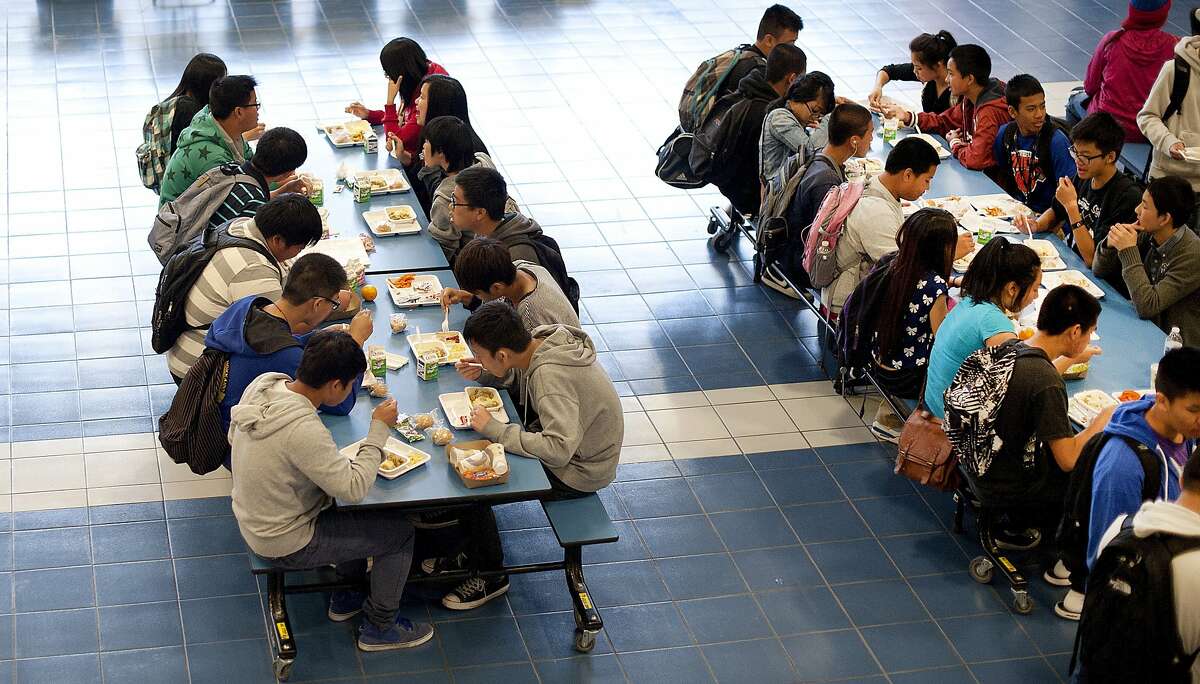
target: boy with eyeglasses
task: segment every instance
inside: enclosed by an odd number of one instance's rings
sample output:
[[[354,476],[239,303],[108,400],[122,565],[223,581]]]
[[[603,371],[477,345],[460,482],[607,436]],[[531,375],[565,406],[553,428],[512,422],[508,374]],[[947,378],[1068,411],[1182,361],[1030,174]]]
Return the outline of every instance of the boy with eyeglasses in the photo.
[[[1097,244],[1103,242],[1113,224],[1134,222],[1136,209],[1141,200],[1141,190],[1133,179],[1118,171],[1117,163],[1124,140],[1124,131],[1112,115],[1105,112],[1097,112],[1087,116],[1072,129],[1070,151],[1075,160],[1077,176],[1074,180],[1060,177],[1055,193],[1055,202],[1036,219],[1018,217],[1016,224],[1019,229],[1030,233],[1061,230],[1066,240],[1092,269]],[[1124,293],[1124,286],[1118,277],[1112,284]]]

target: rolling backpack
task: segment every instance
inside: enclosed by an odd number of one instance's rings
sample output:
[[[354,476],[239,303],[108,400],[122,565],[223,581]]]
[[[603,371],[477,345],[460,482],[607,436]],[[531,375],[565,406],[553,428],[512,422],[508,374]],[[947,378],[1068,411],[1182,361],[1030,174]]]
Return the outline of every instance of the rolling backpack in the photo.
[[[228,162],[202,173],[177,199],[165,203],[160,207],[149,232],[148,243],[160,262],[165,265],[176,249],[202,232],[212,216],[223,204],[236,184],[240,183],[259,184],[255,178],[242,172],[240,165],[234,162]]]
[[[568,274],[558,243],[551,237],[543,233],[535,235],[524,235],[509,245],[511,247],[518,244],[528,245],[537,253],[538,263],[549,272],[571,304],[577,315],[579,311],[580,288],[577,281]]]
[[[1141,538],[1133,532],[1132,515],[1121,519],[1120,533],[1100,552],[1091,571],[1075,641],[1069,672],[1073,673],[1080,664],[1081,680],[1091,684],[1123,684],[1129,682],[1152,682],[1156,684],[1186,684],[1191,682],[1191,667],[1198,653],[1185,651],[1178,630],[1171,562],[1174,557],[1200,548],[1200,538],[1178,536],[1157,532]]]
[[[151,345],[155,353],[162,354],[172,348],[182,333],[191,329],[203,329],[209,326],[195,328],[186,322],[186,306],[188,294],[202,275],[205,268],[219,250],[237,247],[250,249],[266,257],[270,263],[279,269],[277,261],[264,245],[254,240],[231,235],[227,230],[232,221],[217,227],[207,227],[198,235],[175,251],[165,265],[159,277],[151,322],[152,332]]]
[[[230,448],[219,410],[228,385],[229,354],[207,347],[204,352],[184,377],[168,410],[159,418],[159,441],[163,448],[175,463],[187,464],[194,473],[201,475],[211,472],[221,466],[229,454]]]
[[[836,267],[836,247],[848,216],[857,204],[863,193],[864,183],[860,180],[846,182],[830,189],[823,201],[809,229],[804,249],[803,267],[814,287],[822,288],[830,286],[838,275]]]
[[[897,252],[891,252],[880,259],[846,299],[837,321],[835,347],[840,367],[852,370],[869,369],[874,364],[873,353],[873,342],[878,323],[877,318],[879,309],[887,293]]]
[[[143,126],[143,134],[144,142],[135,149],[139,171],[144,186],[157,192],[165,173],[167,164],[171,155],[171,133],[178,96],[158,103],[153,106],[145,118]]]
[[[680,128],[683,132],[692,133],[704,122],[717,99],[730,74],[743,59],[753,59],[765,64],[765,60],[747,44],[716,55],[700,64],[687,81],[678,105]]]
[[[804,159],[804,153],[797,153],[788,157],[773,176],[768,180],[758,214],[758,229],[755,234],[756,250],[764,264],[776,263],[781,253],[793,242],[792,232],[801,228],[788,225],[785,217],[798,188],[813,158]]]

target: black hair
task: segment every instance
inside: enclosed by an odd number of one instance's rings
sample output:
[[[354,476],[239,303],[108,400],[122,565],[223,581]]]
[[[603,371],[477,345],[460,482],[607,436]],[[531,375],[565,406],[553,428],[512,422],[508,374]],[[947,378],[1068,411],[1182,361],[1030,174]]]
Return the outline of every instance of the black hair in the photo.
[[[420,87],[427,86],[427,96],[425,100],[425,125],[437,117],[453,116],[465,123],[469,129],[475,152],[488,153],[487,148],[474,130],[470,120],[468,102],[465,89],[458,80],[443,74],[429,74],[421,82],[416,92],[420,93]],[[425,142],[423,129],[418,148]]]
[[[480,165],[476,165],[463,170],[455,178],[456,186],[461,189],[465,202],[475,208],[480,208],[485,210],[490,219],[498,221],[504,217],[508,196],[506,183],[502,175],[494,169]]]
[[[1034,76],[1027,74],[1017,74],[1007,81],[1005,92],[1006,104],[1015,109],[1019,109],[1021,102],[1023,98],[1045,93],[1043,86]]]
[[[460,287],[469,292],[488,292],[495,283],[510,285],[516,280],[517,272],[508,248],[500,241],[484,236],[477,236],[466,244],[455,256],[453,270]]]
[[[218,79],[227,75],[227,67],[223,60],[214,54],[201,52],[195,55],[187,64],[182,74],[179,84],[169,97],[177,97],[185,95],[189,95],[198,101],[202,106],[208,105],[211,86]]]
[[[788,101],[805,103],[816,100],[820,102],[825,113],[830,112],[834,106],[835,98],[833,80],[826,74],[819,71],[814,71],[805,74],[792,83],[784,96],[776,100],[769,105],[768,111],[785,106]]]
[[[786,31],[793,31],[797,33],[803,30],[803,20],[799,15],[789,8],[780,4],[774,4],[766,9],[759,23],[755,40],[761,40],[769,34],[778,38]]]
[[[304,245],[309,246],[320,240],[322,233],[322,220],[316,208],[304,195],[296,193],[286,193],[272,198],[258,209],[254,217],[255,225],[266,240],[274,236],[280,236],[288,246]]]
[[[767,56],[766,64],[765,77],[768,83],[777,83],[790,74],[804,74],[807,70],[807,55],[801,48],[792,44],[780,43],[775,46]]]
[[[251,164],[266,176],[276,176],[294,171],[306,162],[307,148],[304,138],[295,130],[284,127],[276,127],[268,130],[262,135],[257,144],[254,155],[251,159]]]
[[[342,265],[335,259],[327,255],[315,252],[306,254],[295,261],[290,269],[282,291],[282,297],[289,303],[296,306],[302,305],[315,297],[334,298],[347,284],[347,275]]]
[[[1153,201],[1156,211],[1160,214],[1167,214],[1171,216],[1173,226],[1177,228],[1185,226],[1190,220],[1195,209],[1195,194],[1189,182],[1178,176],[1165,176],[1151,179],[1146,189]]]
[[[909,216],[900,227],[896,237],[898,252],[891,266],[887,289],[876,319],[881,324],[877,327],[876,354],[879,359],[891,358],[894,354],[894,347],[904,339],[900,329],[908,306],[917,290],[917,282],[932,271],[944,279],[949,279],[958,234],[956,218],[944,209],[923,208]]]
[[[1084,142],[1094,144],[1102,154],[1113,153],[1115,162],[1123,146],[1125,138],[1125,131],[1112,115],[1107,112],[1100,111],[1089,114],[1073,127],[1070,134],[1072,142]]]
[[[422,131],[422,135],[429,144],[431,153],[440,153],[445,156],[449,173],[456,173],[474,164],[474,147],[471,128],[456,116],[440,116],[427,122]]]
[[[525,351],[533,340],[517,312],[510,303],[502,299],[483,303],[467,320],[463,329],[463,335],[467,342],[483,348],[493,355],[503,348],[519,353]]]
[[[210,88],[209,99],[210,110],[214,118],[221,119],[228,118],[238,106],[250,104],[249,100],[257,85],[257,81],[250,75],[227,75],[214,81]]]
[[[1004,287],[1011,282],[1019,287],[1013,304],[1022,301],[1034,286],[1041,267],[1041,261],[1036,252],[1026,245],[1002,238],[989,241],[972,260],[962,281],[961,296],[970,298],[976,303],[991,303],[1003,309],[1007,307],[1003,297]]]
[[[907,168],[917,175],[921,175],[938,166],[940,161],[937,151],[933,146],[920,138],[910,136],[901,140],[894,145],[885,162],[885,171],[889,174],[900,174]]]
[[[955,47],[950,53],[950,59],[954,60],[956,69],[962,77],[973,76],[978,86],[986,86],[990,80],[992,66],[991,59],[987,52],[983,47],[973,44],[965,44]]]
[[[1200,349],[1186,346],[1167,351],[1159,362],[1155,383],[1155,390],[1171,400],[1182,398],[1185,394],[1200,394]],[[1195,483],[1200,485],[1200,479]]]
[[[848,141],[854,136],[865,136],[873,121],[871,112],[861,105],[855,103],[839,104],[832,111],[828,126],[828,140],[831,145],[842,145]]]
[[[379,58],[385,74],[390,79],[398,82],[398,93],[404,104],[408,105],[414,101],[418,86],[428,72],[429,61],[423,49],[416,41],[406,37],[400,37],[390,41],[382,48]]]
[[[1037,330],[1053,335],[1058,335],[1078,324],[1083,332],[1090,331],[1096,324],[1101,311],[1100,302],[1092,295],[1082,288],[1076,285],[1065,284],[1051,289],[1045,297],[1039,311],[1037,322]]]
[[[322,330],[313,334],[305,346],[295,378],[309,387],[318,388],[322,387],[327,383],[335,380],[349,384],[367,369],[366,359],[361,347],[347,332]]]
[[[950,53],[957,45],[953,36],[948,31],[942,30],[935,34],[923,33],[913,38],[909,45],[909,50],[917,56],[922,65],[933,67],[939,63],[944,63],[948,60]]]
[[[1200,35],[1200,6],[1195,6],[1189,12],[1189,18],[1191,33],[1194,36]]]

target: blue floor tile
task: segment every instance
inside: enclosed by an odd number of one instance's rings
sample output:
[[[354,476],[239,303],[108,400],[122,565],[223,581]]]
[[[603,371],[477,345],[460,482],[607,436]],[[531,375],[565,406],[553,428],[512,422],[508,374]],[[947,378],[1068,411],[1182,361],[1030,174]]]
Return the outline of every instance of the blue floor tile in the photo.
[[[175,568],[180,598],[185,599],[251,593],[257,589],[250,572],[248,555],[242,554],[180,558],[175,559]]]
[[[107,607],[99,609],[100,648],[105,651],[146,648],[181,645],[183,641],[179,604],[175,602],[163,602]]]
[[[730,683],[752,681],[758,684],[785,684],[796,681],[797,676],[788,659],[786,652],[779,641],[775,639],[762,639],[736,643],[718,644],[703,646],[702,650],[716,676],[718,682]]]
[[[905,583],[899,580],[878,581],[836,586],[833,590],[846,611],[857,627],[923,620],[929,619],[925,609]]]
[[[16,661],[16,677],[18,682],[70,682],[74,684],[100,684],[102,680],[99,655],[92,653],[87,654],[69,655]]]
[[[752,472],[737,473],[691,477],[687,479],[703,508],[710,513],[725,511],[758,508],[772,506],[773,502],[757,475]]]
[[[259,639],[200,644],[190,644],[186,647],[189,670],[193,684],[226,684],[234,681],[247,684],[268,683],[275,681],[270,669],[270,659],[269,648],[265,640]]]
[[[80,567],[26,571],[14,573],[10,576],[15,589],[16,611],[21,613],[91,607],[95,605],[92,567]]]
[[[740,550],[765,547],[787,546],[796,544],[798,540],[785,519],[776,507],[762,509],[711,514],[710,518],[729,550]]]
[[[693,342],[688,345],[677,349],[692,372],[698,375],[710,375],[721,376],[743,374],[753,372],[754,367],[738,345],[734,344],[715,344],[699,346],[690,346]]]
[[[952,665],[960,662],[949,642],[933,622],[919,622],[896,625],[862,628],[863,636],[886,672],[927,668]]]
[[[716,643],[772,636],[768,622],[751,595],[732,596],[679,601],[679,608],[686,622],[699,643]]]
[[[831,502],[844,501],[845,497],[837,484],[824,467],[800,468],[773,470],[764,480],[771,495],[779,506],[789,506],[795,504],[810,504],[820,502]]]
[[[598,325],[597,327],[608,346],[612,351],[639,350],[658,348],[669,348],[672,344],[656,320],[619,323],[613,323]],[[628,357],[631,366],[633,366],[634,357]],[[622,356],[618,355],[618,363]]]
[[[679,460],[676,464],[681,473],[689,476],[748,471],[752,468],[745,456],[740,455]]]
[[[830,471],[851,499],[870,497],[909,495],[915,491],[909,481],[895,476],[892,465],[882,461],[871,460],[857,462],[832,464],[828,467]]]
[[[913,589],[932,615],[936,618],[952,617],[995,612],[1005,609],[995,590],[987,585],[981,585],[970,578],[965,571],[943,575],[930,575],[912,578],[909,581]]]
[[[445,665],[438,629],[435,625],[435,634],[433,639],[425,644],[416,648],[373,653],[363,652],[359,654],[364,673],[368,676],[420,672],[428,672],[435,669],[441,670]]]
[[[670,596],[656,566],[651,561],[634,561],[636,562],[608,563],[588,567],[586,572],[589,585],[595,602],[602,606],[624,605],[669,600]]]
[[[688,369],[679,355],[674,349],[638,349],[626,351],[619,351],[611,352],[619,365],[626,379],[632,381],[644,379],[679,376],[687,374]]]
[[[98,648],[96,609],[84,609],[20,614],[15,616],[15,653],[17,658],[27,658],[96,652]]]
[[[852,630],[846,630],[788,637],[781,640],[794,663],[802,681],[833,679],[843,679],[879,673],[879,669],[864,645],[858,633]]]
[[[1038,681],[1052,681],[1057,675],[1045,660],[1040,658],[1002,661],[997,662],[974,664],[970,666],[972,672],[981,684],[995,684],[1010,683],[1021,684]]]
[[[343,632],[326,632],[306,635],[300,642],[302,657],[298,659],[294,667],[292,680],[299,682],[321,680],[359,673],[356,642]]]
[[[170,556],[166,523],[162,521],[143,522],[105,525],[96,525],[91,528],[95,562],[100,563],[162,559]]]
[[[156,561],[94,566],[97,597],[100,606],[114,605],[147,601],[173,600],[177,598],[176,580],[174,570],[170,561]]]
[[[898,578],[896,569],[874,539],[832,542],[807,545],[807,549],[812,556],[814,561],[831,584]]]
[[[84,527],[73,528],[21,531],[13,533],[14,567],[19,570],[80,565],[86,565],[92,563],[92,557],[88,529]]]
[[[855,539],[869,536],[870,532],[853,506],[844,500],[840,502],[820,503],[786,507],[782,510],[803,543],[809,543]]]
[[[37,530],[53,528],[74,527],[87,526],[89,519],[89,509],[81,507],[61,509],[52,509],[36,511],[19,511],[12,514],[12,530]]]
[[[175,557],[198,556],[206,555],[240,553],[245,551],[245,545],[233,516],[216,516],[184,519],[173,519],[168,521],[172,552]]]
[[[799,468],[820,465],[815,453],[812,449],[797,449],[746,454],[746,458],[755,470],[761,472],[771,470]],[[771,476],[766,476],[768,482]]]
[[[904,673],[893,673],[888,676],[894,684],[974,684],[975,680],[964,666],[933,669]],[[1031,681],[1042,681],[1035,678],[1031,680],[1021,680],[1022,682]]]
[[[127,684],[186,684],[188,680],[183,648],[179,646],[162,648],[102,653],[100,657],[103,674],[106,681]]]
[[[910,496],[888,497],[855,501],[855,506],[877,537],[935,532],[942,531],[942,526],[922,498],[915,495]]]
[[[678,682],[682,684],[696,682],[713,681],[703,658],[698,648],[678,648],[658,651],[635,653],[622,653],[617,656],[631,682]]]
[[[481,665],[524,659],[524,653],[513,653],[512,645],[521,642],[515,619],[508,617],[497,617],[474,620],[464,620],[437,624],[437,628],[447,661],[451,667]]]
[[[615,655],[596,655],[591,656],[549,661],[534,662],[537,672],[544,684],[573,684],[584,681],[624,681],[624,675]]]
[[[783,636],[822,631],[826,631],[850,627],[850,623],[831,591],[825,586],[812,587],[761,592],[757,593],[759,604],[777,634]]]
[[[944,619],[940,621],[942,628],[949,637],[958,651],[967,662],[973,662],[1034,656],[1038,654],[1036,648],[1013,616],[1005,613]]]
[[[822,583],[819,573],[801,546],[741,551],[732,554],[739,569],[752,590],[758,591],[788,587],[814,586]]]
[[[531,664],[527,663],[508,664],[452,669],[451,673],[456,683],[473,684],[486,684],[499,681],[517,683],[537,684],[538,681]]]
[[[94,525],[128,522],[135,522],[165,519],[164,507],[162,502],[148,502],[146,503],[120,504],[97,506],[89,508],[90,521]]]
[[[712,345],[733,342],[733,337],[724,326],[719,318],[714,316],[670,319],[661,321],[661,326],[672,343],[678,347],[697,345]]]
[[[683,478],[650,481],[619,483],[612,485],[632,517],[636,519],[654,517],[693,514],[701,512],[699,504],[687,483]]]
[[[238,639],[251,639],[261,635],[264,628],[261,603],[258,594],[240,596],[231,596],[186,600],[180,601],[183,624],[188,644],[195,644]]]
[[[656,557],[678,556],[682,555],[719,552],[724,550],[721,541],[708,517],[701,515],[691,516],[655,518],[640,520],[635,523],[651,554]]]
[[[579,654],[574,648],[574,636],[575,624],[573,614],[569,612],[559,612],[546,614],[518,617],[517,622],[526,647],[534,660],[567,658]],[[602,631],[597,637],[593,653],[598,655],[612,652],[606,634]]]
[[[611,608],[605,610],[603,614],[607,635],[614,649],[619,653],[642,650],[692,645],[692,639],[675,606],[670,603],[657,603]]]
[[[966,564],[969,560],[951,537],[943,533],[888,538],[879,540],[901,571],[910,576],[934,573],[956,572],[966,568]]]
[[[614,525],[618,531],[619,539],[616,543],[594,545],[585,547],[582,553],[584,563],[604,563],[648,559],[650,554],[644,545],[632,522],[626,521],[614,521]]]
[[[747,588],[730,556],[726,554],[715,554],[698,556],[686,556],[655,561],[671,595],[675,600],[733,594],[746,592]]]

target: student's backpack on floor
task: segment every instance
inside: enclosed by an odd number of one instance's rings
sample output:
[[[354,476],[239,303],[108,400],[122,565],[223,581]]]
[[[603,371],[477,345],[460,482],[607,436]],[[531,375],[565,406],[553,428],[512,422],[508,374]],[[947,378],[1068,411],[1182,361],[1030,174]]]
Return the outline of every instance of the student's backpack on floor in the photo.
[[[229,354],[207,347],[202,355],[186,374],[175,395],[169,408],[159,419],[159,441],[163,448],[175,463],[187,464],[194,473],[201,475],[211,472],[223,464],[230,451],[230,447],[221,417],[220,409],[228,384]]]
[[[239,163],[229,162],[204,172],[176,199],[165,203],[160,207],[149,232],[148,244],[164,266],[176,248],[188,242],[203,231],[214,213],[221,207],[237,183],[259,184],[253,177],[242,172]]]
[[[216,227],[205,227],[202,233],[175,251],[165,265],[159,277],[151,323],[152,332],[151,343],[153,350],[160,355],[172,348],[182,333],[193,328],[186,321],[186,304],[189,293],[217,252],[225,248],[240,247],[249,249],[264,255],[278,270],[279,266],[274,257],[264,245],[254,240],[230,235],[228,229],[231,221]]]
[[[1122,435],[1117,437],[1103,431],[1091,437],[1083,447],[1071,473],[1064,503],[1064,513],[1057,532],[1057,542],[1061,551],[1067,558],[1072,572],[1081,572],[1086,569],[1087,551],[1089,542],[1093,479],[1095,468],[1101,451],[1110,439],[1120,438],[1133,450],[1143,469],[1142,501],[1151,501],[1158,498],[1164,475],[1160,459],[1147,446],[1136,440]]]
[[[743,59],[753,59],[765,63],[762,57],[747,44],[721,53],[703,62],[688,79],[678,105],[678,110],[681,130],[693,134],[699,126],[707,117],[730,74]]]
[[[145,118],[143,126],[143,135],[144,141],[136,150],[137,163],[144,186],[158,193],[171,153],[171,134],[176,105],[180,97],[174,97],[158,103],[153,106]]]
[[[832,188],[827,193],[809,229],[804,251],[803,266],[808,275],[813,287],[822,288],[830,286],[838,275],[836,267],[836,248],[848,216],[857,204],[863,193],[864,183],[860,180],[846,182]]]
[[[995,422],[1001,405],[1007,393],[1010,379],[1017,359],[1042,353],[1014,339],[994,347],[985,347],[970,354],[962,364],[944,395],[944,429],[958,463],[972,478],[980,478],[986,474],[992,462],[995,446]]]
[[[730,136],[735,132],[730,130],[732,108],[741,100],[740,94],[735,92],[725,96],[716,101],[704,120],[693,135],[688,161],[693,177],[710,182],[714,181],[713,173],[728,160],[719,153],[730,153],[729,149],[722,149]]]
[[[691,168],[690,159],[694,142],[694,136],[677,127],[662,144],[657,152],[657,162],[655,168],[655,175],[666,184],[681,189],[697,189],[707,185],[707,181],[697,176]]]
[[[551,237],[543,232],[533,236],[523,235],[509,246],[521,244],[530,246],[537,254],[539,264],[549,272],[571,304],[577,315],[579,311],[580,288],[577,281],[568,274],[558,243]]]
[[[1198,653],[1185,651],[1179,635],[1171,563],[1174,557],[1200,548],[1200,538],[1155,533],[1141,538],[1133,532],[1132,515],[1122,518],[1120,532],[1100,553],[1091,571],[1070,665],[1071,674],[1079,664],[1083,681],[1092,684],[1124,684],[1130,682],[1152,682],[1156,684],[1186,684],[1191,682],[1191,667]]]
[[[1190,66],[1186,60],[1177,56],[1174,59],[1174,71],[1172,87],[1169,98],[1169,102],[1161,118],[1164,123],[1174,115],[1181,112],[1181,108],[1186,98],[1190,82]]]
[[[838,317],[835,341],[835,350],[841,368],[852,370],[868,369],[873,365],[873,340],[879,324],[877,316],[891,281],[892,267],[898,252],[891,252],[880,259],[846,299]]]
[[[763,264],[769,265],[776,262],[789,245],[793,243],[792,232],[797,231],[802,227],[788,225],[786,219],[788,209],[813,158],[805,159],[805,154],[801,152],[789,156],[767,183],[764,195],[758,211],[758,227],[755,234],[756,250]]]

